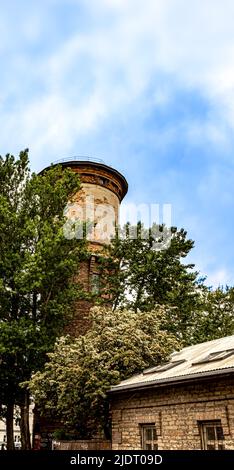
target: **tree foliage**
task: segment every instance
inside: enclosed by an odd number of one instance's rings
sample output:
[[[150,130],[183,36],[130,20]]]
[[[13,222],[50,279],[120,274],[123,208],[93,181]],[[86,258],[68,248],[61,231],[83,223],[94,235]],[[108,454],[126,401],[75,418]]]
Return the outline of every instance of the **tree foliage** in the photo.
[[[156,364],[167,358],[170,353],[179,347],[178,343],[173,334],[166,332],[164,328],[166,316],[166,309],[161,306],[155,306],[155,310],[137,313],[127,309],[113,311],[102,307],[95,307],[92,311],[92,327],[86,335],[79,337],[72,341],[67,337],[63,337],[57,342],[54,352],[49,354],[49,360],[46,364],[44,370],[35,374],[30,383],[30,387],[37,403],[41,410],[59,418],[65,427],[76,430],[77,436],[85,438],[90,437],[101,426],[107,433],[109,416],[108,402],[106,396],[110,386],[148,367]]]
[[[52,349],[56,338],[61,331],[68,317],[72,313],[74,300],[81,292],[77,283],[72,282],[72,277],[78,268],[78,263],[85,255],[84,242],[75,240],[67,240],[63,235],[64,218],[63,213],[67,202],[79,189],[79,179],[71,170],[63,170],[60,166],[53,167],[44,173],[38,175],[30,173],[28,151],[21,152],[17,160],[10,154],[0,158],[0,364],[0,395],[1,405],[11,406],[24,400],[24,390],[20,387],[20,383],[30,378],[31,374],[40,368],[44,363],[47,352]]]
[[[233,288],[211,290],[205,287],[193,264],[184,262],[195,243],[187,237],[186,230],[154,225],[148,233],[140,222],[136,227],[126,225],[123,238],[117,235],[99,256],[100,288],[95,300],[102,306],[92,312],[93,326],[87,334],[76,339],[62,337],[53,349],[56,339],[62,332],[65,324],[74,312],[74,299],[85,295],[77,282],[79,276],[78,263],[87,256],[84,241],[64,238],[64,209],[68,201],[79,190],[79,182],[76,174],[57,166],[39,175],[30,173],[27,149],[16,159],[10,155],[0,159],[0,378],[0,410],[7,410],[8,424],[13,421],[13,404],[24,405],[27,390],[21,387],[34,373],[30,386],[37,403],[43,412],[49,413],[70,428],[75,428],[80,437],[89,437],[100,426],[107,430],[109,413],[106,393],[111,385],[165,359],[179,345],[189,345],[234,333],[233,315],[234,295]],[[45,362],[49,351],[49,362]]]
[[[166,328],[177,335],[185,344],[190,342],[190,328],[194,321],[194,317],[201,308],[201,292],[204,287],[202,282],[194,268],[194,264],[182,262],[194,246],[194,242],[187,238],[187,233],[184,229],[168,228],[154,225],[148,232],[140,222],[137,227],[129,226],[125,227],[125,237],[117,235],[106,249],[100,263],[100,272],[102,281],[101,296],[98,302],[107,300],[113,305],[113,309],[120,308],[129,308],[135,311],[151,311],[158,304],[175,308],[170,311]]]
[[[216,339],[234,334],[234,287],[225,287],[227,288],[220,287],[214,290],[208,289],[203,291],[202,300],[202,307],[199,312],[195,317],[192,326],[192,331],[193,343],[197,343]]]

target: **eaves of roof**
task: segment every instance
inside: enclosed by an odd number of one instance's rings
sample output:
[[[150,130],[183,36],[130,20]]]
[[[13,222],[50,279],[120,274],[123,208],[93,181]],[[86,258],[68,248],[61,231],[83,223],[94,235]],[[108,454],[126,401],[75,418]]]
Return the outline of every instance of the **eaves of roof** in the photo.
[[[160,379],[155,379],[151,381],[145,382],[141,381],[141,382],[123,385],[117,385],[112,387],[108,392],[108,394],[120,393],[125,392],[136,390],[145,390],[154,389],[160,387],[171,386],[184,383],[183,384],[187,383],[189,384],[195,380],[198,381],[206,380],[210,378],[220,377],[234,374],[234,367],[230,367],[225,369],[218,369],[210,371],[206,371],[197,373],[189,374],[178,376]]]

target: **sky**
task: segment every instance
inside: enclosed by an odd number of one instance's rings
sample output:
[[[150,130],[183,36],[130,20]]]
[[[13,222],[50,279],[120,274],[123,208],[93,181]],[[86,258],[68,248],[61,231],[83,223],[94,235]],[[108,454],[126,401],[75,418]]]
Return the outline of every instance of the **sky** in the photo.
[[[196,244],[188,260],[194,262],[201,275],[207,276],[206,285],[234,285],[234,255],[233,240],[234,218],[234,4],[232,0],[41,0],[0,0],[0,58],[1,62],[0,85],[0,155],[11,153],[15,155],[24,148],[29,148],[32,169],[36,171],[61,158],[82,155],[100,158],[124,174],[130,185],[126,203],[143,204],[172,204],[172,225],[185,228]]]

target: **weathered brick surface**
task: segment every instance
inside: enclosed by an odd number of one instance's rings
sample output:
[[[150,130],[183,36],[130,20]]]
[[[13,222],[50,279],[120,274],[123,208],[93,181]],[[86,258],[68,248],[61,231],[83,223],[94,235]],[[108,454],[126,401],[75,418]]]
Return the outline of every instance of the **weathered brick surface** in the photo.
[[[201,439],[199,429],[199,422],[209,420],[221,420],[224,433],[226,449],[234,449],[234,376],[224,379],[215,379],[190,385],[180,385],[137,392],[133,391],[112,397],[112,449],[117,450],[129,449],[136,450],[141,449],[141,424],[155,423],[157,431],[159,450],[201,450]]]
[[[67,217],[77,217],[81,220],[88,221],[93,223],[93,228],[91,233],[88,238],[89,242],[89,251],[94,255],[90,257],[91,258],[80,265],[76,281],[80,284],[86,292],[90,292],[90,284],[92,274],[98,272],[96,268],[96,256],[102,251],[105,244],[110,242],[110,236],[114,234],[115,226],[118,222],[119,205],[127,190],[127,184],[124,178],[117,172],[109,167],[89,162],[79,162],[65,163],[62,166],[67,166],[79,174],[82,184],[81,189],[73,198],[73,204],[67,213]],[[79,300],[75,306],[73,319],[64,331],[76,337],[87,332],[91,325],[89,314],[90,309],[93,305],[93,301],[83,300]]]
[[[90,300],[79,300],[75,303],[74,308],[73,317],[71,321],[70,321],[65,329],[65,333],[67,333],[75,337],[86,333],[89,328],[91,323],[90,321],[89,312],[94,303]],[[90,276],[91,272],[90,267],[90,263],[88,260],[80,264],[79,269],[79,273],[77,276],[77,281],[84,290],[84,291],[89,292],[90,287],[89,282],[90,284]]]

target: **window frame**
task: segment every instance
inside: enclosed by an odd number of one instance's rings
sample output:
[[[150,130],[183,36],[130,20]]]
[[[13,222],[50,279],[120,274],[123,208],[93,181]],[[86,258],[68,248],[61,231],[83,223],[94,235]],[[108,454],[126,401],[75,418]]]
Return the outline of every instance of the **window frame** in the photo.
[[[158,450],[158,439],[157,432],[156,428],[155,423],[149,423],[147,424],[142,424],[140,425],[141,429],[141,446],[142,450],[149,450],[151,451]],[[150,440],[146,435],[147,431],[150,431],[151,435],[151,436]],[[148,445],[151,448],[147,448]],[[155,434],[155,438],[154,436]]]
[[[199,422],[199,426],[201,438],[201,449],[204,450],[225,450],[225,443],[224,445],[225,440],[223,428],[221,420],[205,420],[207,421],[203,421]],[[208,429],[213,427],[214,431],[214,439],[209,439],[207,436],[207,429]],[[217,428],[221,428],[221,432],[222,438],[218,438]],[[209,449],[208,446],[210,445],[214,446],[214,449]],[[218,448],[221,447],[223,448]]]
[[[101,277],[99,273],[93,272],[90,275],[90,292],[94,295],[99,295],[101,290]]]

